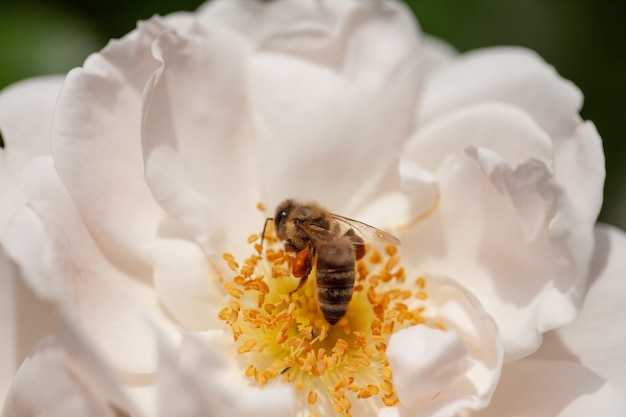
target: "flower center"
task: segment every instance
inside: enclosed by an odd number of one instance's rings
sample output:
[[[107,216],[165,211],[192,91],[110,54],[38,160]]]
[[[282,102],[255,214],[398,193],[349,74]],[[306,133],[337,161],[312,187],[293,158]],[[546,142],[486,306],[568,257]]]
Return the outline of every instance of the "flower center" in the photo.
[[[386,357],[387,342],[390,335],[401,328],[422,323],[443,329],[442,324],[430,322],[423,316],[426,280],[422,277],[407,281],[395,246],[380,248],[367,245],[365,256],[357,262],[353,296],[345,316],[334,325],[328,324],[319,308],[314,267],[304,287],[291,294],[299,282],[291,273],[294,258],[283,250],[281,243],[276,241],[273,228],[269,227],[262,247],[258,235],[249,236],[248,242],[254,246],[254,253],[240,266],[231,254],[224,254],[223,258],[235,275],[233,280],[224,284],[231,299],[229,305],[220,311],[219,317],[231,328],[246,375],[261,386],[275,380],[293,384],[299,393],[300,409],[309,409],[309,416],[317,416],[316,409],[331,409],[341,416],[350,416],[354,401],[367,399],[367,407],[394,406],[398,401],[392,381],[392,373]]]

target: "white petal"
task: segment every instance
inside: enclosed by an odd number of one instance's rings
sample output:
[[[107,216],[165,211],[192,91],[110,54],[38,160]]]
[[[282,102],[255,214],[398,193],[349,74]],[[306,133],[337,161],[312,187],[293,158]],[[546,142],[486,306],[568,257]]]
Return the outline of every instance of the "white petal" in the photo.
[[[626,415],[626,404],[623,396],[620,397],[616,391],[600,377],[581,365],[563,361],[546,361],[523,359],[506,365],[491,404],[485,409],[471,416],[480,417],[522,416],[543,417],[572,417],[591,416],[618,417]]]
[[[144,106],[142,138],[147,181],[156,200],[175,218],[189,227],[208,252],[217,252],[217,248],[228,247],[232,252],[235,244],[243,242],[262,220],[252,224],[256,205],[260,198],[257,183],[254,139],[245,128],[249,125],[246,97],[246,62],[240,41],[229,34],[217,29],[206,30],[196,24],[185,33],[166,32],[157,39],[153,48],[154,57],[161,65],[148,84]]]
[[[55,103],[63,82],[63,76],[47,76],[21,81],[6,88],[0,93],[0,129],[4,139],[6,151],[19,155],[22,163],[33,157],[50,154],[49,139],[52,116]]]
[[[611,383],[624,399],[626,396],[626,333],[623,328],[626,321],[626,309],[623,298],[626,293],[626,257],[626,238],[625,233],[608,225],[598,225],[595,230],[596,248],[591,270],[591,284],[581,311],[576,320],[567,326],[547,334],[541,349],[535,355],[540,358],[555,360],[573,360],[580,363],[601,375]]]
[[[0,252],[0,271],[2,271],[0,278],[0,334],[4,335],[4,342],[0,348],[0,410],[5,396],[14,373],[17,367],[16,362],[16,319],[13,297],[13,288],[15,280],[13,276],[16,270],[9,260],[4,254]]]
[[[439,188],[434,175],[429,171],[424,169],[411,160],[402,157],[397,168],[397,184],[388,191],[372,200],[358,211],[355,217],[367,223],[383,229],[389,229],[395,233],[408,228],[426,217],[436,208],[439,198]]]
[[[153,336],[147,324],[151,320],[166,328],[170,325],[161,312],[155,292],[149,282],[142,282],[142,276],[128,275],[109,262],[92,239],[73,203],[56,176],[51,161],[44,157],[32,161],[25,171],[24,176],[28,183],[25,187],[31,198],[30,208],[25,208],[8,227],[3,240],[8,252],[21,268],[27,281],[39,295],[73,312],[83,325],[83,331],[96,341],[111,362],[127,372],[148,372],[154,368],[156,360]]]
[[[262,2],[222,0],[218,0],[204,3],[198,10],[199,21],[209,26],[222,25],[239,33],[249,41],[252,47],[256,47],[276,34],[294,33],[306,29],[310,31],[315,30],[319,32],[332,32],[340,19],[356,6],[355,2],[348,0],[337,0],[322,4],[313,0],[300,0],[285,2]]]
[[[486,103],[507,103],[518,108],[534,120],[550,137],[555,150],[555,169],[556,175],[568,191],[574,203],[593,220],[597,216],[602,202],[601,190],[604,179],[603,158],[601,143],[592,125],[581,123],[578,113],[582,104],[582,94],[573,84],[559,77],[556,72],[533,52],[518,48],[490,48],[470,52],[451,62],[427,80],[420,107],[420,124],[425,125],[460,109]]]
[[[165,344],[160,345],[160,368],[158,379],[161,417],[221,416],[238,417],[250,416],[267,417],[294,416],[294,394],[291,387],[285,385],[267,386],[261,389],[247,386],[242,376],[228,366],[216,349],[194,337],[186,336],[179,350],[175,352]]]
[[[150,53],[150,45],[156,35],[151,31],[159,29],[146,23],[120,40],[111,41],[101,52],[90,56],[82,67],[69,72],[59,97],[53,121],[51,144],[56,169],[93,234],[103,249],[110,253],[110,257],[118,257],[140,268],[143,246],[155,233],[163,212],[155,203],[144,180],[140,136],[142,96],[145,84],[158,65]]]
[[[155,376],[151,373],[147,378],[141,374],[138,377],[139,382],[131,382],[122,386],[123,391],[132,403],[137,415],[140,416],[152,417],[160,415],[158,408],[158,397],[157,388],[155,382]]]
[[[131,380],[136,376],[140,380],[151,374],[119,372],[119,369],[112,368],[110,363],[101,351],[101,346],[95,344],[100,341],[94,341],[81,323],[77,321],[74,312],[57,303],[55,307],[57,318],[56,336],[59,343],[63,348],[68,358],[70,358],[72,372],[83,381],[83,384],[91,387],[96,390],[112,404],[129,415],[141,416],[137,408],[128,398],[122,388],[120,378]]]
[[[446,65],[453,62],[453,61],[458,55],[458,51],[453,46],[442,39],[426,34],[422,34],[423,49],[422,68],[425,77],[435,73],[440,70]]]
[[[386,352],[393,374],[393,381],[398,397],[403,405],[409,408],[414,408],[428,400],[437,396],[466,372],[469,364],[466,360],[466,350],[456,331],[444,331],[421,325],[395,332],[390,339],[388,348]]]
[[[544,162],[533,159],[519,165],[513,169],[497,153],[485,148],[471,146],[466,149],[466,154],[476,161],[496,189],[514,208],[527,229],[530,237],[534,239],[549,220],[548,216],[554,216],[554,207],[561,199],[560,205],[565,206],[569,203],[568,198],[556,182],[549,168]],[[571,217],[579,214],[575,212],[568,215]],[[568,208],[563,206],[562,211]]]
[[[263,51],[279,53],[296,57],[335,69],[351,80],[366,81],[374,87],[387,80],[390,71],[399,69],[398,65],[405,60],[411,61],[416,58],[419,33],[412,13],[400,3],[368,1],[353,2],[347,7],[341,5],[334,10],[323,5],[318,5],[318,11],[327,15],[338,13],[332,21],[333,25],[326,25],[323,17],[315,22],[310,19],[293,19],[288,27],[279,28],[266,38],[260,46]]]
[[[535,158],[551,164],[553,157],[552,144],[549,137],[528,114],[513,106],[502,103],[483,103],[464,108],[441,117],[417,130],[415,134],[406,144],[403,156],[411,159],[433,173],[446,157],[452,154],[462,154],[467,146],[479,146],[491,149],[501,155],[508,163],[515,166],[531,158]]]
[[[164,304],[172,315],[187,329],[197,331],[215,328],[222,325],[217,316],[220,309],[226,304],[217,286],[219,275],[214,266],[207,260],[206,256],[196,245],[186,241],[170,239],[158,239],[150,246],[149,251],[154,269],[154,286]]]
[[[574,318],[585,288],[586,272],[589,266],[592,241],[591,226],[569,202],[566,194],[556,183],[544,163],[533,159],[513,169],[492,153],[484,151],[480,156],[483,172],[462,156],[450,155],[441,164],[436,174],[441,192],[440,205],[432,215],[402,235],[404,259],[414,267],[432,274],[452,276],[474,293],[498,323],[505,341],[507,359],[514,359],[531,353],[539,347],[542,333],[567,323]]]
[[[81,417],[85,416],[104,417],[115,417],[117,413],[100,394],[75,376],[68,366],[68,361],[63,352],[53,339],[47,339],[38,345],[17,372],[2,413],[2,417]]]
[[[359,2],[339,21],[334,31],[312,30],[303,23],[292,30],[282,32],[264,45],[264,49],[252,57],[250,86],[255,125],[260,139],[258,147],[261,162],[262,186],[271,207],[286,197],[314,198],[339,213],[346,214],[346,207],[353,202],[348,199],[379,174],[376,167],[387,164],[412,128],[412,115],[418,89],[418,49],[414,24],[405,9],[394,3]]]
[[[18,364],[17,359],[17,304],[13,297],[15,297],[14,288],[17,284],[17,268],[4,253],[0,250],[0,332],[3,336],[3,342],[0,346],[0,410],[2,407],[3,401]]]
[[[19,277],[17,266],[0,250],[0,333],[2,337],[2,342],[0,348],[0,410],[10,383],[19,365],[28,355],[36,343],[44,337],[52,333],[53,329],[53,310],[49,304],[35,296]]]
[[[432,320],[444,326],[448,331],[443,332],[420,325],[395,334],[391,337],[387,351],[398,395],[401,401],[400,414],[404,416],[441,416],[452,415],[462,409],[480,409],[487,405],[496,386],[502,365],[503,349],[494,320],[486,314],[477,299],[453,281],[429,277],[426,281],[425,291],[429,294],[424,306],[426,313],[432,316]]]
[[[550,256],[536,256],[533,262],[543,270],[530,272],[520,263],[500,265],[500,274],[495,278],[500,286],[504,282],[519,290],[518,294],[502,303],[515,303],[527,311],[526,324],[519,322],[512,327],[518,329],[508,334],[508,354],[515,356],[515,343],[525,344],[530,341],[528,337],[535,339],[532,345],[539,343],[541,333],[568,323],[573,319],[584,294],[593,241],[591,226],[573,206],[565,193],[557,183],[543,162],[532,160],[520,165],[513,170],[492,152],[482,149],[468,148],[468,155],[475,158],[496,189],[514,208],[516,213],[524,224],[529,243],[536,247],[539,255],[539,246],[543,246]],[[488,267],[494,268],[501,261],[495,260],[499,257],[494,250],[492,260],[487,260]],[[503,329],[509,324],[502,321],[503,316],[492,311]],[[502,248],[507,244],[492,242]],[[518,354],[527,350],[526,345]],[[536,291],[528,292],[533,286]],[[531,279],[530,274],[536,275]]]
[[[512,169],[504,163],[498,155],[485,149],[469,147],[466,152],[469,156],[476,160],[495,188],[514,208],[527,230],[531,239],[535,239],[542,230],[547,227],[547,232],[556,260],[567,264],[567,270],[571,269],[569,282],[554,282],[557,289],[570,297],[575,304],[580,304],[584,290],[587,271],[589,266],[593,240],[590,222],[586,222],[579,211],[575,209],[565,192],[557,183],[549,170],[544,163],[533,159]],[[549,321],[539,327],[543,330],[559,326],[570,321],[570,318],[544,317]],[[551,313],[555,313],[557,309],[549,309]]]
[[[555,176],[567,191],[572,201],[581,212],[586,215],[589,221],[595,221],[602,207],[605,175],[605,162],[601,138],[592,122],[581,123],[567,136],[554,141],[555,154],[554,159]]]
[[[4,149],[0,149],[0,195],[2,195],[0,202],[0,230],[2,230],[7,222],[14,214],[17,209],[25,202],[25,198],[22,192],[19,188],[19,184],[18,177],[22,167],[22,162],[11,161],[11,157]]]
[[[63,81],[61,76],[48,76],[21,81],[4,89],[0,93],[0,129],[5,145],[0,151],[0,219],[0,231],[4,226],[6,222],[24,201],[24,197],[18,185],[19,174],[28,160],[40,155],[50,154],[49,143],[50,127],[54,105]]]
[[[67,283],[63,281],[59,282],[48,277],[47,264],[50,260],[43,258],[50,252],[50,244],[43,223],[34,210],[28,207],[23,207],[16,214],[3,231],[2,242],[8,255],[19,265],[21,278],[37,296],[43,299],[65,299],[65,294],[69,294]]]
[[[426,81],[420,105],[419,123],[423,124],[463,107],[486,102],[502,102],[511,104],[525,111],[553,138],[572,132],[579,122],[576,116],[582,104],[582,94],[573,84],[559,77],[555,70],[533,52],[523,48],[496,47],[476,50],[462,55]]]

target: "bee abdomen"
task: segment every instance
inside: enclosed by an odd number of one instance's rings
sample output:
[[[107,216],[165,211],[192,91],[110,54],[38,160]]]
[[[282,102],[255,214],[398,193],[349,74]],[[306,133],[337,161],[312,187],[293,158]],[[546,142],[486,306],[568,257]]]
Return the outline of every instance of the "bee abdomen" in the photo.
[[[341,286],[335,286],[329,287],[321,286],[318,282],[317,289],[318,297],[320,304],[348,304],[352,298],[353,290],[353,285],[346,285],[343,282]]]
[[[343,303],[325,303],[320,300],[320,309],[326,320],[329,324],[333,325],[337,323],[346,313],[348,309],[349,302]]]
[[[342,287],[324,287],[318,285],[317,290],[319,305],[321,311],[327,321],[332,325],[334,324],[346,314],[353,292],[353,285]]]
[[[326,319],[331,325],[334,324],[346,314],[349,303],[352,297],[355,278],[355,259],[352,245],[341,240],[322,245],[318,249],[316,279],[318,298],[320,309]]]

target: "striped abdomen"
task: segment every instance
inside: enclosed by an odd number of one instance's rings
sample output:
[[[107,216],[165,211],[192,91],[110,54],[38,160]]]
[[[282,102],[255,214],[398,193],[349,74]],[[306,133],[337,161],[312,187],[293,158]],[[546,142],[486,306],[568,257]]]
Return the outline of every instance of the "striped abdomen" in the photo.
[[[333,325],[346,314],[349,303],[352,297],[355,277],[355,256],[353,244],[349,238],[342,237],[317,246],[316,280],[318,297],[320,309],[328,323]]]

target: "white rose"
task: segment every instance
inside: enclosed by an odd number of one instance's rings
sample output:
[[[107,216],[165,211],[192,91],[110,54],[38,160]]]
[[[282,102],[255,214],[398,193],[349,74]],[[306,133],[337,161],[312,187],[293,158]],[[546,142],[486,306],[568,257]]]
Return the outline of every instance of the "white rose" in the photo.
[[[276,2],[216,1],[195,12],[150,19],[121,40],[114,41],[64,78],[27,81],[0,94],[0,128],[7,144],[0,157],[2,246],[20,275],[2,282],[24,297],[6,297],[17,312],[36,306],[32,316],[2,321],[18,347],[4,357],[23,358],[36,336],[47,332],[15,375],[2,416],[27,415],[65,416],[308,415],[454,416],[465,411],[483,415],[571,415],[602,408],[604,415],[622,415],[624,332],[615,335],[625,311],[616,296],[623,288],[625,239],[622,231],[593,227],[601,205],[604,174],[601,142],[593,125],[580,119],[581,93],[531,52],[516,48],[491,48],[457,56],[439,42],[421,36],[408,10],[396,1]],[[287,197],[317,200],[336,212],[389,230],[403,241],[399,248],[372,245],[357,267],[357,286],[345,318],[331,327],[318,311],[313,278],[298,293],[280,245],[268,236],[262,258],[255,248],[264,220]]]

